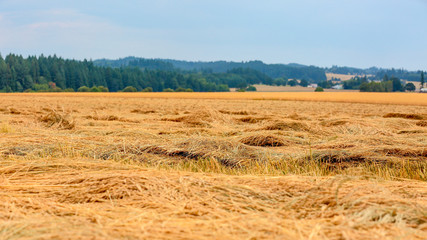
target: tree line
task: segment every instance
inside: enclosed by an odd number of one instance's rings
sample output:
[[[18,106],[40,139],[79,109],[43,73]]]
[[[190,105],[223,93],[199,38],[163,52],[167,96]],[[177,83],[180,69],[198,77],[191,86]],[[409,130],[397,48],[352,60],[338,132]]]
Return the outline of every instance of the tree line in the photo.
[[[389,78],[387,74],[385,74],[381,81],[369,81],[366,76],[362,77],[356,77],[347,81],[344,81],[343,86],[344,89],[358,89],[362,92],[396,92],[411,91],[415,91],[416,87],[413,83],[407,83],[404,85],[401,80],[397,77],[393,76]]]
[[[97,66],[91,61],[85,60],[81,61],[65,59],[55,56],[30,56],[25,58],[20,55],[10,54],[3,58],[0,54],[0,92],[46,91],[89,91],[109,91],[114,92],[132,89],[139,91],[191,91],[229,91],[229,87],[238,88],[244,88],[252,84],[273,84],[273,79],[265,74],[254,69],[242,68],[235,68],[223,73],[206,72],[195,72],[178,70],[160,61],[143,61],[133,59],[128,66],[114,67],[107,67]],[[140,68],[141,63],[151,67]],[[153,69],[152,64],[158,67]]]
[[[362,92],[393,92],[412,91],[416,91],[416,86],[410,82],[402,85],[402,81],[397,77],[391,75],[390,79],[386,73],[382,78],[382,80],[378,81],[371,80],[366,76],[360,77],[358,76],[346,81],[342,81],[342,88],[348,90],[359,90]],[[332,80],[327,81],[322,81],[317,85],[322,88],[332,88],[337,83]],[[421,83],[422,88],[424,84],[424,72],[421,71],[419,76],[417,80]]]
[[[113,60],[102,59],[94,61],[95,65],[100,66],[118,67],[131,66],[139,67],[143,69],[152,69],[171,70],[171,68],[178,70],[195,72],[216,73],[225,73],[233,69],[240,68],[246,69],[247,68],[258,71],[272,78],[299,79],[305,79],[311,82],[318,82],[326,79],[325,69],[314,66],[309,66],[297,64],[267,64],[260,61],[236,62],[221,61],[207,62],[199,62],[185,61],[166,59],[150,59],[131,57],[121,58],[123,59]]]
[[[385,75],[392,76],[409,81],[420,81],[420,73],[423,71],[410,71],[403,69],[397,69],[393,68],[389,69],[385,69],[374,67],[363,69],[348,67],[333,66],[330,68],[325,68],[325,71],[329,73],[344,74],[365,75],[369,75],[368,80],[381,80]]]

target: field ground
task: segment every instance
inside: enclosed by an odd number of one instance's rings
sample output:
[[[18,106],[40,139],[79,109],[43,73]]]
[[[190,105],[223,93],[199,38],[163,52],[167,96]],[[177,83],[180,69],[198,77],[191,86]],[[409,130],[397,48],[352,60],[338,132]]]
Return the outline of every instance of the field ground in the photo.
[[[123,239],[157,238],[161,239],[425,239],[427,230],[427,94],[391,94],[335,93],[221,93],[83,94],[0,94],[0,239]]]
[[[338,74],[330,73],[326,73],[327,80],[331,80],[333,78],[337,78],[343,80],[341,81],[346,81],[351,79],[357,76],[358,75],[344,74]]]

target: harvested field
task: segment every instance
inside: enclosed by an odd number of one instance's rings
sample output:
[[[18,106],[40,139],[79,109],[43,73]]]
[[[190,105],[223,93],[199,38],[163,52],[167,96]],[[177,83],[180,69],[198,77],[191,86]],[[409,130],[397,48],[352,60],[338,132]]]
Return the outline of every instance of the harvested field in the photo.
[[[198,93],[193,93],[177,92],[173,93],[157,92],[152,92],[150,93],[25,93],[25,96],[30,96],[59,97],[64,96],[77,97],[116,98],[126,99],[131,98],[136,98],[189,99],[213,99],[268,100],[300,101],[329,102],[358,103],[390,104],[405,105],[412,105],[427,106],[427,94],[413,93],[384,93],[362,92],[220,92]],[[22,94],[4,94],[0,93],[0,96],[22,96]]]
[[[61,94],[0,94],[0,239],[68,239],[72,238],[97,239],[139,239],[144,238],[169,239],[424,239],[427,234],[427,124],[427,94],[377,94],[351,93],[347,96],[336,93],[316,94],[217,93],[77,94],[65,93]]]

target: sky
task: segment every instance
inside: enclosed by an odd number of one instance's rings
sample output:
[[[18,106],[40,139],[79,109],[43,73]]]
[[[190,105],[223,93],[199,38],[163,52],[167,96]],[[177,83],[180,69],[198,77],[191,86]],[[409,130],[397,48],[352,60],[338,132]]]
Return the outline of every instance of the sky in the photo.
[[[373,66],[389,68],[404,68],[410,70],[427,70],[427,0],[229,0],[44,0],[0,0],[0,53],[4,56],[10,53],[25,55],[56,55],[65,58],[80,59],[96,59],[103,58],[114,59],[130,56],[150,58],[162,58],[197,61],[213,61],[217,60],[240,61],[260,60],[269,63],[296,63],[326,67],[334,65],[367,68]]]

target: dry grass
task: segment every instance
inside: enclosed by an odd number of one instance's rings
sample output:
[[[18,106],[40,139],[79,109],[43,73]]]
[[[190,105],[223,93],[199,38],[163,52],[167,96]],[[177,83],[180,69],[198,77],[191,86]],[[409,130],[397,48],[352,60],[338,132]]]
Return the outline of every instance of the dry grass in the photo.
[[[73,129],[75,128],[75,124],[74,120],[71,119],[69,114],[67,113],[62,112],[58,112],[54,110],[50,110],[48,113],[38,118],[40,122],[44,123],[46,127],[56,127],[60,129],[68,130]]]
[[[410,104],[426,94],[400,94],[406,98],[396,99],[396,94],[349,94],[345,99],[340,95],[322,94],[318,95],[214,93],[132,94],[0,94],[0,239],[68,239],[72,238],[109,239],[117,238],[200,239],[423,239],[427,232],[427,137],[423,118],[427,115],[427,107]],[[307,101],[291,101],[293,97]],[[387,104],[371,104],[377,101]],[[72,131],[63,131],[71,126]]]
[[[427,116],[425,115],[417,114],[413,114],[395,113],[389,113],[385,115],[384,114],[384,118],[403,118],[407,119],[422,120],[427,118]]]
[[[191,126],[212,126],[212,123],[220,123],[222,124],[227,123],[231,121],[231,120],[232,119],[216,110],[212,109],[202,109],[198,111],[191,114],[182,116],[180,117],[169,118],[165,118],[162,120],[176,122],[181,122]]]
[[[286,145],[284,141],[279,137],[272,135],[268,135],[262,134],[264,135],[255,135],[246,137],[240,140],[241,143],[252,146],[267,147],[277,147],[284,146]]]
[[[427,127],[427,121],[420,121],[415,124],[418,126],[423,127]]]
[[[55,239],[83,238],[88,239],[138,238],[173,239],[246,239],[250,238],[263,239],[279,238],[284,239],[423,239],[427,230],[426,208],[427,200],[424,188],[416,182],[410,181],[394,182],[354,177],[344,177],[324,178],[299,176],[277,177],[265,177],[250,176],[238,177],[145,169],[137,166],[86,159],[79,160],[69,159],[50,161],[43,160],[35,161],[10,159],[1,162],[0,173],[3,177],[0,189],[1,200],[0,239],[23,239],[32,238]]]
[[[268,130],[284,130],[301,131],[305,131],[309,129],[309,127],[305,124],[300,122],[294,121],[286,121],[288,122],[279,121],[281,122],[277,122],[270,124],[263,128],[263,129]]]

